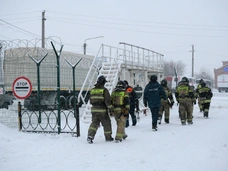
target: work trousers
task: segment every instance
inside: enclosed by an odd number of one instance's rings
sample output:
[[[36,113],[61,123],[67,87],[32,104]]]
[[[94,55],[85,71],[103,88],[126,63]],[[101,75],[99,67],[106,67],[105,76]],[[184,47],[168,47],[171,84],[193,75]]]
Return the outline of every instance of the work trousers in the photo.
[[[157,126],[157,122],[159,114],[159,108],[150,108],[152,119],[152,125],[153,125]]]
[[[126,117],[121,113],[115,113],[115,119],[117,124],[117,128],[116,133],[115,140],[122,140],[123,136],[125,133],[125,129]]]
[[[179,107],[180,117],[182,123],[186,123],[186,119],[187,121],[188,122],[192,122],[192,109],[193,105],[192,100],[187,100],[187,99],[179,103]]]
[[[161,105],[159,112],[159,116],[161,119],[162,121],[163,113],[165,114],[165,119],[169,119],[170,115],[170,106],[168,102],[162,102]]]
[[[92,137],[94,139],[95,136],[98,128],[99,128],[100,124],[101,123],[103,127],[105,138],[107,140],[111,138],[112,130],[110,117],[109,117],[108,113],[92,113],[92,123],[90,125],[88,132],[88,136]]]

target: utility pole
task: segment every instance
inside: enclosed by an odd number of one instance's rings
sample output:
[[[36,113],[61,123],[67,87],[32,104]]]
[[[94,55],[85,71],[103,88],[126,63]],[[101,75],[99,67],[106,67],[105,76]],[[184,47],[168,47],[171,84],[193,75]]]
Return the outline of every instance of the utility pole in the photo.
[[[86,54],[86,45],[87,47],[86,40],[83,45],[84,53],[85,56]]]
[[[192,45],[192,52],[191,50],[192,54],[192,77],[194,77],[194,53],[195,49],[194,51],[194,45]]]
[[[46,21],[45,14],[45,9],[42,13],[42,48],[45,48],[45,19]]]

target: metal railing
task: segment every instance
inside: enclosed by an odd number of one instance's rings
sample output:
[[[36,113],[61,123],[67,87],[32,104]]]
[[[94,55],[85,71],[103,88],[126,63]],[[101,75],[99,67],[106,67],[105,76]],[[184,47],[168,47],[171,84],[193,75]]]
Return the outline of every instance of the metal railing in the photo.
[[[117,64],[121,64],[121,68],[138,70],[151,72],[162,73],[164,69],[163,62],[164,55],[146,48],[141,47],[126,43],[122,42],[120,42],[117,48],[112,46],[102,44],[97,54],[94,59],[83,84],[80,92],[78,96],[78,103],[81,99],[84,105],[85,104],[86,104],[85,100],[84,100],[89,91],[92,87],[96,80],[103,62],[113,62]],[[82,93],[83,90],[87,92],[83,97]],[[84,85],[88,85],[88,81],[89,83],[89,88]],[[94,68],[96,68],[97,72],[95,72]],[[122,46],[123,44],[123,48],[118,47],[120,46]]]
[[[33,111],[25,109],[23,107],[19,101],[18,106],[18,117],[19,131],[30,132],[34,132],[53,133],[69,133],[73,135],[71,136],[75,136],[79,137],[80,135],[79,118],[79,109],[73,110],[75,109],[67,110],[60,109],[61,124],[60,132],[59,131],[58,123],[59,119],[58,116],[58,111],[56,110],[41,110],[39,114],[39,111]],[[40,118],[40,122],[38,122],[39,120]]]

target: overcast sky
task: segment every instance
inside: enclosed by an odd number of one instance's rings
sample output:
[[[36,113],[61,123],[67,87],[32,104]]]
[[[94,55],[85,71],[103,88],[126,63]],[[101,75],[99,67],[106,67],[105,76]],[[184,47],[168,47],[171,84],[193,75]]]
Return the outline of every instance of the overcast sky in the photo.
[[[59,37],[64,45],[63,50],[75,52],[79,53],[83,53],[83,44],[86,39],[101,36],[105,36],[102,38],[92,39],[87,41],[87,53],[95,55],[98,51],[101,44],[111,45],[117,47],[119,42],[123,42],[147,48],[155,51],[164,54],[165,60],[182,61],[187,65],[186,71],[186,75],[191,75],[192,69],[192,54],[191,52],[193,44],[195,50],[194,57],[194,69],[196,73],[203,69],[213,75],[213,69],[218,68],[222,66],[222,61],[228,60],[228,49],[227,45],[228,39],[228,0],[132,0],[60,0],[0,0],[0,40],[26,39],[29,40],[36,38],[41,38],[41,16],[44,9],[46,18],[45,27],[45,37],[54,36]]]

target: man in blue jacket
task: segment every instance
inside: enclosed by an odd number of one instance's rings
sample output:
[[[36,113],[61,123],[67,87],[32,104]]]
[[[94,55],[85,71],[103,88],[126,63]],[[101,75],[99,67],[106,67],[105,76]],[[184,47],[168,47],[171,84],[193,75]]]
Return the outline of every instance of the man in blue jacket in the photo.
[[[159,110],[161,106],[161,99],[162,97],[165,101],[167,99],[166,94],[163,88],[157,81],[157,77],[156,75],[152,75],[150,79],[150,81],[146,86],[144,92],[143,102],[145,107],[149,106],[148,107],[150,108],[152,116],[152,129],[156,131],[157,131],[157,123],[159,112]]]

